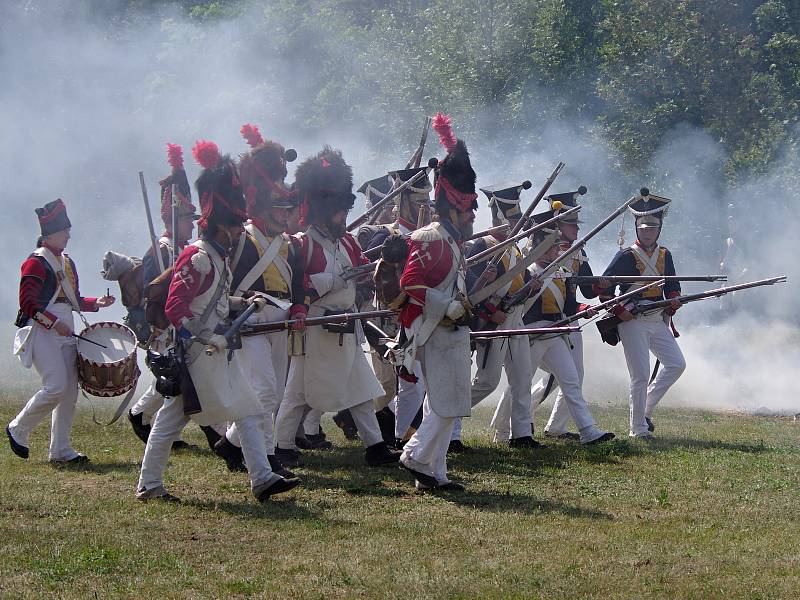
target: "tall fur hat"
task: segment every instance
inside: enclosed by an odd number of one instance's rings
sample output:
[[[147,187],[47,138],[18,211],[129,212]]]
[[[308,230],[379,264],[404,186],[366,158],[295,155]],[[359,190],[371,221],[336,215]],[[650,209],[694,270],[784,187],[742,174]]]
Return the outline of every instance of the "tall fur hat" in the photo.
[[[244,124],[240,131],[252,150],[240,157],[239,172],[247,203],[247,211],[250,216],[259,208],[271,206],[285,208],[292,208],[297,205],[295,195],[285,186],[284,181],[287,174],[287,162],[293,161],[297,155],[293,149],[286,150],[280,143],[264,139],[256,126],[252,124]]]
[[[340,151],[326,145],[319,153],[305,160],[298,168],[295,174],[295,181],[301,205],[301,214],[304,223],[323,223],[333,214],[343,210],[348,211],[353,207],[355,196],[352,192],[353,182],[352,169],[344,160]]]
[[[478,209],[477,196],[475,189],[476,175],[471,165],[469,153],[463,140],[456,138],[452,130],[450,117],[441,113],[437,113],[432,122],[432,126],[439,136],[440,142],[447,151],[447,155],[438,165],[438,174],[435,187],[435,197],[437,203],[445,202],[460,212],[465,212]]]
[[[242,223],[247,219],[246,210],[246,205],[236,165],[228,155],[220,155],[217,145],[213,142],[201,140],[197,142],[192,151],[194,158],[203,169],[195,184],[200,201],[201,217],[199,224],[200,228],[204,230],[215,224],[232,225]]]
[[[190,215],[197,220],[200,216],[195,214],[196,208],[191,201],[191,190],[184,167],[183,152],[181,145],[167,143],[167,160],[172,169],[171,174],[159,182],[161,189],[161,208],[160,212],[163,223],[169,229],[172,225],[172,189],[174,184],[178,197],[178,213],[181,217]]]

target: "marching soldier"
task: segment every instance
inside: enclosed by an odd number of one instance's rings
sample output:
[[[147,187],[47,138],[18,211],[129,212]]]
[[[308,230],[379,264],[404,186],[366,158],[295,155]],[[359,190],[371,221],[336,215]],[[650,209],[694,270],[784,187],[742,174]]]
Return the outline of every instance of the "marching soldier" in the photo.
[[[257,293],[269,301],[265,308],[247,319],[246,326],[287,319],[294,287],[296,295],[302,293],[302,272],[296,268],[296,252],[286,231],[289,212],[296,204],[295,195],[283,184],[287,171],[287,159],[293,156],[294,152],[273,141],[264,141],[255,125],[244,125],[241,131],[253,149],[240,159],[239,172],[246,199],[248,222],[234,252],[233,279],[231,287],[233,296],[250,296]],[[285,331],[243,337],[239,354],[242,368],[263,408],[263,425],[268,457],[273,472],[286,477],[293,477],[293,473],[284,467],[275,456],[274,421],[284,391],[288,362],[287,339]],[[232,470],[246,470],[236,424],[231,424],[226,434],[215,446],[215,451],[224,458]]]
[[[148,248],[142,259],[143,289],[172,264],[172,255],[176,251],[173,240],[178,239],[177,251],[184,247],[192,237],[195,220],[200,217],[196,213],[196,208],[191,202],[191,191],[183,163],[183,152],[181,146],[167,143],[168,162],[172,171],[170,175],[159,182],[161,189],[161,204],[160,215],[166,231],[157,240],[160,256],[154,255],[152,247]],[[153,417],[163,404],[164,398],[156,390],[154,381],[128,412],[128,418],[134,432],[146,445]],[[151,342],[149,347],[155,352],[164,353],[171,344],[172,328],[159,332]],[[172,203],[173,185],[177,193],[177,228],[177,235],[173,234]],[[203,429],[212,448],[220,436],[213,428],[209,427]],[[173,448],[187,447],[187,443],[179,439],[173,443]]]
[[[286,389],[277,419],[278,444],[276,454],[283,464],[291,467],[298,463],[299,455],[295,442],[295,434],[306,404],[324,412],[349,409],[365,448],[365,459],[368,465],[379,465],[398,461],[398,453],[389,450],[382,437],[375,415],[373,398],[381,396],[383,390],[366,361],[361,345],[364,339],[360,322],[356,321],[344,326],[297,328],[293,338],[297,340],[299,331],[303,331],[304,338],[303,349],[293,348]],[[293,319],[354,311],[356,299],[356,286],[354,280],[341,278],[344,270],[367,262],[354,238],[346,230],[346,218],[355,198],[352,192],[352,172],[339,151],[327,147],[299,166],[295,174],[297,189],[308,228],[304,233],[298,234],[298,262],[304,272],[302,292],[293,297],[290,314]]]
[[[474,172],[465,143],[455,137],[450,126],[450,118],[440,113],[433,119],[433,126],[448,154],[440,164],[435,185],[435,204],[438,220],[412,234],[407,262],[400,281],[401,288],[409,297],[399,316],[406,344],[396,359],[409,372],[413,372],[415,361],[420,360],[427,390],[421,425],[404,446],[401,463],[414,477],[417,489],[440,489],[463,490],[463,486],[450,480],[447,475],[446,456],[455,419],[470,415],[470,343],[468,316],[471,307],[466,297],[466,269],[461,247],[462,241],[471,235],[477,206]]]
[[[559,389],[550,417],[544,431],[546,437],[579,440],[579,434],[568,431],[570,413],[564,398],[563,392]],[[561,237],[561,251],[568,250],[577,239],[581,222],[576,214],[566,217],[558,222],[558,227]],[[583,385],[584,371],[582,331],[569,333],[570,347],[581,385]],[[582,248],[579,253],[575,254],[565,266],[570,275],[585,276],[592,276],[593,272],[589,264],[587,255]],[[586,187],[581,185],[577,191],[550,195],[547,199],[552,209],[557,201],[565,210],[577,206],[578,196],[586,193]],[[567,296],[564,307],[564,315],[571,316],[589,306],[577,302],[577,286],[567,279],[566,292]],[[550,373],[539,385],[534,386],[533,401],[533,408],[542,403],[555,386],[555,377]],[[597,293],[591,284],[582,284],[580,290],[585,299],[597,298]]]
[[[612,312],[623,321],[618,326],[618,334],[623,346],[630,377],[630,437],[652,439],[655,427],[651,417],[655,406],[685,370],[685,360],[670,328],[670,319],[682,304],[675,299],[669,308],[649,314],[632,315],[629,311],[630,304],[615,307]],[[649,194],[644,188],[641,197],[628,208],[634,216],[637,239],[633,245],[618,252],[604,272],[603,276],[638,275],[652,276],[659,275],[675,276],[675,269],[671,252],[658,242],[670,199]],[[675,298],[681,295],[680,282],[670,280],[662,288],[652,287],[642,292],[639,304],[666,299]],[[660,362],[662,367],[653,381],[648,385],[650,374],[650,351]],[[604,288],[597,287],[602,301],[613,297],[616,285]],[[620,284],[621,294],[631,289],[630,285]]]
[[[385,421],[390,421],[393,428],[391,434],[397,447],[401,447],[422,404],[425,392],[421,374],[421,367],[416,366],[413,376],[397,377],[394,367],[386,360],[380,358],[377,354],[373,354],[373,368],[383,374],[382,384],[387,392],[383,408],[376,403],[380,423],[381,416],[391,412],[387,405],[394,398],[394,413],[391,418],[383,417]],[[378,228],[367,244],[367,249],[380,248],[391,235],[407,236],[417,229],[429,224],[431,219],[430,193],[432,188],[429,178],[425,176],[418,180],[398,196],[394,213],[397,217],[391,224]],[[415,167],[390,172],[389,176],[394,182],[394,186],[399,186],[412,178],[427,167]],[[382,318],[379,324],[389,336],[396,336],[399,324],[395,317]],[[391,381],[392,396],[388,396],[388,385]],[[380,308],[386,308],[378,297]]]
[[[539,445],[533,440],[531,425],[531,378],[530,346],[526,336],[517,336],[506,339],[489,340],[478,343],[477,358],[477,372],[473,380],[471,390],[471,401],[473,408],[496,389],[500,381],[502,371],[505,366],[511,405],[511,432],[506,429],[496,440],[503,443],[507,442],[513,447],[534,447]],[[509,299],[521,289],[530,278],[529,273],[520,274],[476,307],[479,320],[486,324],[483,329],[494,329],[501,326],[505,329],[522,328],[524,309],[522,301],[515,306],[506,306]],[[520,195],[525,185],[508,183],[480,189],[487,196],[492,212],[492,226],[508,224],[512,229],[522,216],[520,208]],[[515,243],[505,249],[494,273],[487,281],[492,281],[514,266],[523,256]],[[479,253],[507,239],[504,233],[495,233],[479,239],[469,248],[468,257]],[[471,289],[486,267],[486,261],[470,266],[467,278],[467,288]],[[460,438],[461,424],[460,418],[456,424],[450,447],[451,452],[461,444]]]
[[[614,439],[614,434],[597,427],[582,393],[580,378],[571,352],[568,336],[559,336],[530,337],[531,372],[535,373],[536,369],[541,365],[554,376],[563,393],[569,412],[579,429],[579,439],[582,444],[594,444]],[[543,279],[539,291],[525,303],[528,309],[523,318],[525,325],[531,327],[547,327],[564,318],[564,313],[567,296],[565,277],[569,272],[562,267]],[[557,242],[540,258],[530,266],[530,272],[535,277],[551,264],[561,253],[561,245]],[[505,399],[498,404],[493,421],[497,424],[507,423],[510,417],[509,402]],[[537,231],[532,238],[533,245],[542,243],[555,229],[546,228]],[[553,210],[534,215],[535,222],[542,223],[555,215]],[[504,396],[509,394],[508,389]]]
[[[199,141],[193,149],[193,155],[204,169],[196,182],[202,214],[200,221],[201,238],[185,248],[177,260],[166,305],[167,317],[185,344],[185,361],[189,377],[181,377],[181,396],[167,398],[155,417],[146,447],[136,494],[138,499],[176,499],[163,487],[163,476],[171,444],[191,418],[203,426],[229,420],[235,423],[250,478],[252,493],[262,503],[275,494],[287,491],[300,483],[298,478],[284,478],[273,472],[268,461],[263,428],[263,408],[244,375],[235,356],[229,361],[227,338],[220,334],[231,308],[242,308],[248,301],[230,295],[231,274],[227,257],[242,232],[242,223],[246,220],[245,203],[236,167],[228,156],[220,156],[217,146],[211,142]],[[191,388],[195,390],[199,406],[192,405]],[[263,307],[265,299],[255,296],[251,301]]]
[[[15,325],[20,328],[15,339],[15,353],[27,369],[33,365],[42,379],[42,387],[6,427],[6,432],[12,452],[26,460],[29,455],[29,435],[37,424],[52,412],[49,461],[57,464],[90,462],[86,456],[74,450],[70,442],[70,435],[78,396],[77,341],[74,335],[73,312],[93,312],[113,304],[115,299],[112,295],[97,298],[81,296],[75,262],[63,251],[71,237],[71,223],[62,200],[58,199],[36,210],[41,233],[36,250],[22,263],[19,293],[20,308]]]

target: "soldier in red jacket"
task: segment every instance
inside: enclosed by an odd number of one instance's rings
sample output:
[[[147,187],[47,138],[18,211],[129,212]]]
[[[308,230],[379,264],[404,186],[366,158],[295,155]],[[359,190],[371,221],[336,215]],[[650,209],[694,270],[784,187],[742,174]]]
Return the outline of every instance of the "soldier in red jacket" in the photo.
[[[446,456],[455,418],[470,415],[470,339],[467,318],[471,307],[466,299],[466,270],[461,243],[471,235],[477,204],[475,189],[475,173],[471,166],[466,146],[462,140],[457,140],[451,131],[449,117],[438,113],[432,124],[449,154],[439,165],[435,188],[436,221],[416,231],[411,235],[408,260],[400,280],[401,288],[409,296],[399,318],[407,341],[401,360],[407,373],[413,372],[414,360],[420,360],[427,390],[423,406],[423,418],[419,428],[404,446],[400,464],[414,476],[417,489],[436,489],[464,490],[462,485],[447,478]]]
[[[12,451],[23,459],[29,456],[28,439],[33,428],[52,411],[52,419],[49,461],[56,463],[71,463],[88,462],[88,458],[73,449],[69,440],[78,394],[77,350],[72,311],[95,312],[100,308],[112,305],[115,299],[111,296],[95,298],[81,296],[75,263],[63,252],[70,238],[71,225],[63,200],[59,199],[36,210],[42,234],[36,249],[22,265],[19,296],[20,306],[16,324],[21,329],[17,336],[16,352],[26,367],[34,366],[42,378],[42,389],[37,392],[7,427],[6,431]]]
[[[304,352],[293,353],[283,400],[276,419],[277,440],[276,457],[288,467],[298,464],[299,456],[295,441],[295,436],[306,405],[323,412],[334,412],[349,408],[365,448],[365,461],[372,466],[397,462],[399,454],[389,449],[383,439],[376,419],[373,400],[384,393],[367,361],[362,348],[365,339],[360,322],[356,321],[351,326],[336,328],[332,326],[307,328],[304,332]],[[293,291],[290,318],[298,319],[355,311],[356,297],[355,281],[341,277],[345,269],[368,263],[355,239],[346,230],[346,218],[355,198],[352,192],[352,172],[339,151],[326,146],[322,151],[302,163],[295,173],[297,190],[308,229],[298,235],[298,267],[304,272],[302,289]]]
[[[161,499],[170,500],[176,499],[164,488],[163,479],[171,445],[191,419],[203,426],[228,421],[235,423],[250,479],[252,493],[262,503],[273,495],[287,491],[299,484],[299,479],[282,477],[272,471],[267,455],[263,426],[263,409],[241,368],[236,354],[228,355],[228,339],[222,335],[231,309],[237,310],[256,302],[262,309],[266,302],[261,296],[246,300],[230,295],[232,276],[228,255],[243,231],[243,223],[246,219],[244,198],[235,164],[228,156],[220,156],[217,146],[211,142],[201,141],[193,149],[193,154],[204,169],[196,183],[202,214],[199,224],[202,237],[182,251],[176,263],[165,307],[166,315],[184,346],[186,367],[196,392],[199,407],[185,405],[183,395],[167,398],[155,417],[145,451],[136,495],[139,500]]]

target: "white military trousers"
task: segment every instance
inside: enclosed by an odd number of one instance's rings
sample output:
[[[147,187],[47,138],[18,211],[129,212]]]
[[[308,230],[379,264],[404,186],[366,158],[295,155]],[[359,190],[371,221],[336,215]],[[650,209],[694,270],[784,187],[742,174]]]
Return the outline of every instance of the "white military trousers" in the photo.
[[[575,362],[573,358],[568,340],[565,336],[530,336],[531,374],[535,372],[540,366],[554,375],[558,384],[563,392],[569,413],[579,430],[595,425],[595,421],[582,394],[581,382]],[[503,439],[504,430],[503,424],[506,432],[510,427],[511,407],[511,391],[507,389],[496,409],[493,424],[498,431],[497,439]],[[530,324],[529,327],[544,327],[553,325],[550,321],[539,321]]]
[[[239,351],[240,365],[263,409],[263,429],[268,455],[275,453],[275,420],[284,392],[288,362],[287,335],[285,331],[242,337],[242,347]],[[254,315],[262,318],[257,322],[278,320],[285,317],[285,312],[275,307],[267,307],[262,311],[263,315]],[[227,439],[236,446],[241,446],[236,424],[232,423],[226,434]],[[271,313],[270,308],[280,312],[281,316]]]
[[[570,414],[568,406],[560,387],[548,421],[545,427],[545,431],[555,434],[561,434],[567,432],[569,427]],[[571,353],[582,389],[584,377],[583,344],[582,332],[569,333],[569,341],[571,345]],[[533,409],[541,403],[534,402]]]
[[[645,418],[651,416],[654,408],[685,370],[686,364],[682,353],[668,325],[664,321],[660,313],[650,315],[640,316],[631,321],[621,322],[618,326],[619,337],[622,343],[630,377],[630,436],[646,435],[648,431]],[[650,351],[661,363],[661,368],[652,384],[648,385],[650,374]]]
[[[190,421],[190,417],[184,414],[182,396],[166,398],[161,409],[156,413],[145,450],[137,489],[153,489],[163,485],[164,472],[169,458],[172,444],[178,437],[183,429]],[[249,476],[252,489],[279,478],[272,471],[268,461],[262,425],[263,420],[260,415],[252,415],[234,421],[236,426]]]
[[[51,430],[49,452],[49,461],[66,461],[77,457],[78,453],[71,446],[70,437],[78,396],[77,351],[76,338],[61,336],[53,329],[48,330],[35,322],[30,335],[34,336],[31,348],[33,365],[42,380],[42,388],[32,396],[23,408],[8,426],[12,436],[19,444],[28,447],[30,433],[46,416],[51,415]],[[63,303],[54,303],[49,310],[61,321],[74,328],[73,316],[70,305]]]

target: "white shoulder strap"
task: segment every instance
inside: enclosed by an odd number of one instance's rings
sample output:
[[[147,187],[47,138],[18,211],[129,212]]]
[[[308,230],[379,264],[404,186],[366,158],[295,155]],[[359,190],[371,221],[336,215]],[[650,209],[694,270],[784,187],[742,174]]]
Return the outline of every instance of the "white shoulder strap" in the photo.
[[[243,290],[248,290],[259,277],[261,277],[267,268],[276,258],[281,248],[283,240],[279,234],[271,242],[257,262],[247,273],[234,291],[233,295],[238,296]]]

